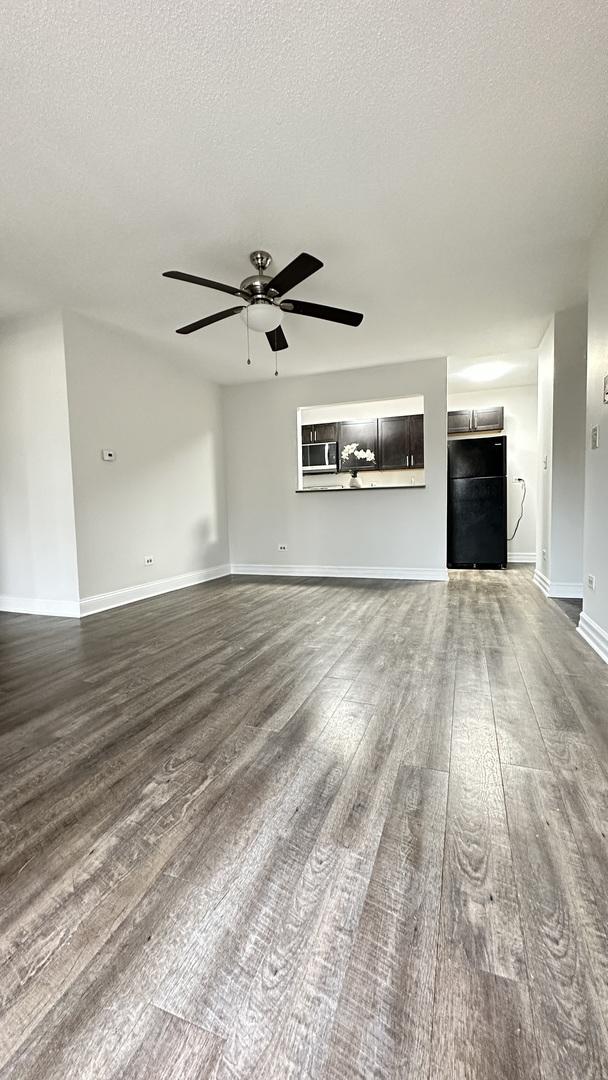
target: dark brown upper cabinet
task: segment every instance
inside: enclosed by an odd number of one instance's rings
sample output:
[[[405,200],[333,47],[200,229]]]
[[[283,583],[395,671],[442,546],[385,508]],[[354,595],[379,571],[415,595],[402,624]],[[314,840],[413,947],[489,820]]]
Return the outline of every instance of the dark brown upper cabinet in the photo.
[[[407,417],[391,417],[389,418],[379,418],[378,423],[379,466],[383,469],[399,469],[406,468],[408,464],[409,444],[409,426]]]
[[[349,421],[339,423],[338,442],[339,464],[340,471],[348,471],[352,469],[369,470],[378,468],[378,420],[367,420],[365,421]],[[371,449],[375,456],[375,461],[371,463],[365,461],[361,462],[351,454],[347,461],[342,460],[342,450],[347,444],[358,443],[358,449],[364,450]]]
[[[328,442],[337,440],[337,423],[333,422],[314,425],[315,442]]]
[[[321,424],[307,425],[302,427],[302,444],[328,442],[332,442],[337,440],[337,423],[323,423]]]
[[[419,469],[424,467],[424,416],[420,414],[408,416],[409,424],[409,468],[414,468]]]
[[[473,409],[472,426],[472,430],[477,431],[499,431],[503,429],[504,425],[504,407],[492,407],[492,408]]]
[[[448,434],[454,434],[472,431],[472,412],[469,408],[468,410],[457,410],[448,412]]]
[[[448,412],[448,434],[458,434],[476,431],[480,432],[499,431],[503,430],[504,424],[504,407],[492,407],[490,408],[458,410]]]
[[[380,418],[378,424],[379,468],[384,469],[395,469],[422,468],[424,464],[424,418],[422,414],[413,416]]]

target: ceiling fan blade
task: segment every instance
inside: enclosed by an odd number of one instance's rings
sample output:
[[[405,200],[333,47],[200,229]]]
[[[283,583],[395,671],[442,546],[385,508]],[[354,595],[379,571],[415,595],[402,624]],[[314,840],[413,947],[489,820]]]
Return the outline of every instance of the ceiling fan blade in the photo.
[[[308,253],[303,253],[299,255],[273,278],[266,288],[266,293],[273,296],[282,296],[321,268],[323,263]]]
[[[162,273],[165,277],[196,284],[206,287],[221,291],[237,296],[243,295],[238,288],[213,281],[178,271],[170,271]]]
[[[221,311],[192,323],[177,329],[175,333],[182,334],[189,334],[204,327],[229,317],[239,312],[244,305],[240,305],[235,307]]]
[[[281,302],[280,306],[283,311],[317,318],[353,326],[359,326],[363,319],[363,314],[347,310],[314,303],[289,299]]]
[[[282,328],[280,325],[275,330],[265,333],[271,348],[275,352],[288,348],[288,343]]]

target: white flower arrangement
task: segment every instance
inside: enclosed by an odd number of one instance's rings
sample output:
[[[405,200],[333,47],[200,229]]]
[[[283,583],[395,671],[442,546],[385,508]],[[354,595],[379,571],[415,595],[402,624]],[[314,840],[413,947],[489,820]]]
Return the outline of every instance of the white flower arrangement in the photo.
[[[375,457],[374,452],[370,449],[358,449],[359,445],[358,443],[346,444],[342,450],[341,457],[343,461],[346,461],[351,455],[360,460],[365,460],[369,462],[375,462]]]

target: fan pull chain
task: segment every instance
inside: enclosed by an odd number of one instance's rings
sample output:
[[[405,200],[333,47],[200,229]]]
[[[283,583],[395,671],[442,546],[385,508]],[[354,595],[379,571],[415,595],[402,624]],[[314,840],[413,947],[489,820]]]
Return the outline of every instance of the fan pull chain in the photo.
[[[250,348],[249,323],[248,313],[249,311],[249,307],[247,304],[246,313],[246,324],[247,346],[247,365],[251,365]]]
[[[276,350],[274,351],[275,361],[275,371],[274,373],[275,377],[278,376],[278,354]]]

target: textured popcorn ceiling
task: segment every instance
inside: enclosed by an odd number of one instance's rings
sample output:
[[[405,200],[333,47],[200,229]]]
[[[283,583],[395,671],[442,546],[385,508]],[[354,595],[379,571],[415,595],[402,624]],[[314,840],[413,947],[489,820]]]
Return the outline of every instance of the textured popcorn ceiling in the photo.
[[[280,359],[283,373],[300,373],[449,353],[472,356],[534,347],[552,310],[579,301],[585,294],[586,242],[608,192],[608,4],[601,0],[441,0],[279,3],[180,1],[169,3],[20,0],[3,15],[2,162],[0,169],[0,316],[40,305],[66,305],[147,335],[221,382],[270,376],[272,357],[263,337],[255,334],[254,368],[244,368],[244,326],[237,317],[187,338],[175,338],[174,327],[227,306],[229,297],[160,278],[161,270],[176,268],[237,284],[249,271],[248,252],[257,245],[272,251],[277,269],[302,249],[321,257],[326,267],[293,294],[364,311],[360,330],[289,316],[283,322],[291,347]]]

